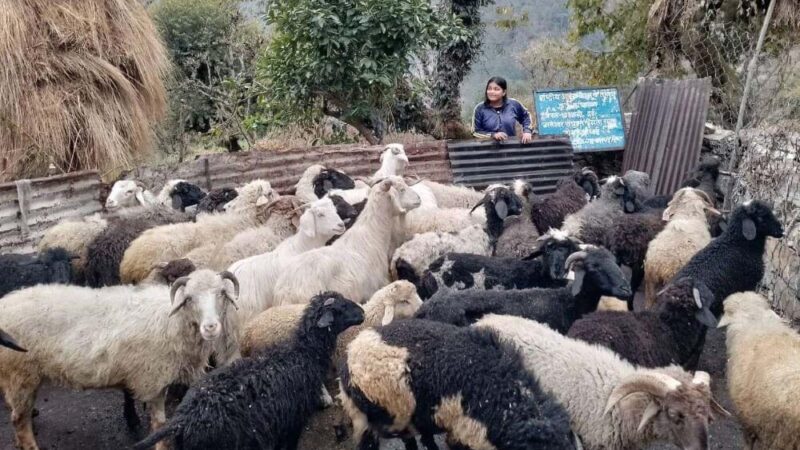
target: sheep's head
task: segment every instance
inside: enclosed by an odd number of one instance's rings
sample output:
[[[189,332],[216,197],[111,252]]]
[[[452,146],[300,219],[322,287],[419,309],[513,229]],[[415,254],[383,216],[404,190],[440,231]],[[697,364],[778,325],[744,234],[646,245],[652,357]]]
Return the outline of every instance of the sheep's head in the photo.
[[[204,340],[210,341],[219,337],[223,332],[223,325],[229,304],[235,308],[239,292],[239,284],[237,278],[231,273],[226,271],[219,273],[204,269],[196,271],[189,275],[178,279],[172,285],[170,294],[173,309],[170,315],[183,314],[188,316]],[[230,333],[234,330],[226,330]]]
[[[223,208],[225,212],[237,212],[250,211],[255,208],[262,207],[279,198],[281,196],[271,187],[270,183],[264,180],[255,180],[236,190],[238,194],[236,198],[227,203]]]
[[[774,214],[770,206],[763,202],[759,201],[749,201],[738,207],[733,213],[728,223],[728,227],[725,234],[739,239],[743,238],[749,241],[769,237],[782,238],[784,233],[783,227]]]
[[[169,192],[170,202],[161,202],[174,209],[183,211],[190,206],[197,205],[207,194],[199,186],[183,181],[179,181],[173,185]]]
[[[148,204],[145,196],[146,189],[142,183],[134,180],[119,180],[114,184],[110,193],[106,200],[105,206],[107,210],[111,211],[119,209],[142,205],[143,206]]]
[[[715,301],[715,297],[706,284],[691,277],[684,277],[673,281],[669,284],[657,294],[657,304],[658,311],[675,310],[680,310],[682,316],[689,317],[693,316],[696,320],[702,324],[712,328],[717,327],[717,321],[710,309]]]
[[[575,174],[573,178],[576,184],[577,184],[586,192],[588,202],[600,196],[601,192],[599,183],[599,179],[596,173],[591,168],[585,167],[581,169],[581,171]]]
[[[418,194],[408,186],[402,178],[398,176],[390,176],[376,183],[370,190],[370,197],[382,194],[388,194],[391,199],[393,207],[394,215],[401,215],[420,206],[421,200]],[[368,200],[370,203],[372,200]]]
[[[633,213],[641,210],[643,201],[651,196],[649,187],[650,183],[650,178],[648,174],[644,172],[628,170],[622,178],[623,184],[622,196],[621,201],[624,212],[629,213]]]
[[[754,292],[735,293],[724,300],[724,314],[718,326],[723,327],[742,321],[746,323],[767,317],[783,321],[771,308],[766,298]]]
[[[318,237],[327,240],[334,236],[343,234],[346,230],[345,225],[341,218],[337,214],[337,210],[333,202],[330,198],[323,198],[310,204],[300,218],[298,232],[309,238],[314,238]]]
[[[556,280],[564,278],[566,274],[566,263],[568,256],[578,251],[581,242],[574,238],[569,236],[567,232],[551,228],[548,232],[537,239],[537,249],[531,254],[524,258],[527,260],[541,257],[551,279]]]
[[[586,292],[626,299],[630,298],[633,294],[629,283],[616,262],[614,255],[606,249],[592,246],[584,245],[580,251],[572,254],[567,258],[566,265],[567,271],[573,271],[575,276],[571,286],[572,295],[576,296],[582,292]],[[587,310],[596,310],[596,305],[584,305]]]
[[[235,189],[227,187],[223,188],[215,189],[209,192],[208,195],[201,200],[198,205],[198,211],[202,211],[211,213],[224,211],[225,205],[237,197],[238,193]]]
[[[305,310],[302,325],[298,331],[302,335],[312,333],[318,329],[322,329],[326,330],[334,337],[349,327],[363,323],[364,319],[364,311],[360,306],[336,292],[329,291],[317,295],[312,298],[309,306]]]
[[[495,216],[501,220],[505,219],[509,216],[518,215],[522,212],[523,206],[521,198],[510,189],[502,184],[494,184],[486,188],[484,197],[470,210],[473,211],[482,205],[485,207],[487,218]]]
[[[713,214],[721,214],[713,206],[713,202],[704,191],[686,187],[677,191],[662,214],[662,220],[667,221],[671,220],[675,217],[698,219],[699,220],[706,220],[708,213]]]
[[[532,203],[535,196],[533,185],[529,182],[522,180],[518,179],[513,182],[512,186],[514,194],[520,198],[528,202],[528,203]]]
[[[381,169],[378,171],[384,175],[404,176],[405,170],[409,163],[409,161],[402,144],[397,143],[387,144],[380,156]]]
[[[317,198],[321,198],[333,189],[352,189],[355,187],[355,183],[353,179],[344,173],[340,171],[332,169],[323,169],[316,175],[312,181],[314,192]]]
[[[347,202],[339,195],[331,195],[328,196],[336,208],[337,215],[341,218],[347,228],[349,228],[355,221],[360,213],[359,209]]]
[[[417,293],[416,287],[411,283],[405,280],[398,280],[384,287],[375,293],[370,300],[371,304],[373,301],[382,303],[384,313],[381,319],[381,325],[387,325],[396,319],[405,319],[413,317],[416,312],[422,305],[422,301]]]
[[[612,392],[608,400],[605,413],[609,413],[614,407],[619,408],[623,420],[632,421],[626,428],[636,427],[638,432],[661,441],[671,442],[686,450],[708,450],[708,426],[713,413],[729,415],[711,396],[709,373],[698,371],[692,376],[679,368],[674,367],[636,372],[623,380]],[[637,413],[641,410],[642,404],[646,405],[641,416]]]

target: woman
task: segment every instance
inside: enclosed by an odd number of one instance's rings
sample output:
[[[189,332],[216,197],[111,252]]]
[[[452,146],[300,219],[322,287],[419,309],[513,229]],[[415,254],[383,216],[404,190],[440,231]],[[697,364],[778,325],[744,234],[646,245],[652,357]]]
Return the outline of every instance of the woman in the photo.
[[[504,141],[511,137],[515,136],[515,126],[518,121],[523,127],[522,143],[528,143],[532,141],[531,117],[526,108],[518,101],[512,98],[507,98],[507,81],[501,77],[493,77],[488,80],[485,92],[485,100],[475,107],[473,115],[473,135],[478,138],[491,138],[497,141]]]

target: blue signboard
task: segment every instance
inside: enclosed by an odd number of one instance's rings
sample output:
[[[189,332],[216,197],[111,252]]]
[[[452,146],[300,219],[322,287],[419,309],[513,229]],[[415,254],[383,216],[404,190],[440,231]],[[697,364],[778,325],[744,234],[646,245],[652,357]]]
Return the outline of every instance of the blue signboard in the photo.
[[[569,135],[575,152],[586,152],[620,150],[624,149],[625,143],[624,121],[617,88],[585,88],[579,89],[534,91],[534,101],[539,135]]]

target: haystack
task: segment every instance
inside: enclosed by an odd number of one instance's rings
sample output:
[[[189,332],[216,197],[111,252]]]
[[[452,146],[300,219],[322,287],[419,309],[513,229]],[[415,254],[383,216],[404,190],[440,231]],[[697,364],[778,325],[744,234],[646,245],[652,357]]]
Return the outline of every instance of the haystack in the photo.
[[[163,116],[167,104],[163,80],[169,68],[169,59],[149,16],[138,0],[0,0],[0,181],[44,174],[51,163],[62,171],[93,169],[107,170],[130,165],[152,149],[152,125]]]

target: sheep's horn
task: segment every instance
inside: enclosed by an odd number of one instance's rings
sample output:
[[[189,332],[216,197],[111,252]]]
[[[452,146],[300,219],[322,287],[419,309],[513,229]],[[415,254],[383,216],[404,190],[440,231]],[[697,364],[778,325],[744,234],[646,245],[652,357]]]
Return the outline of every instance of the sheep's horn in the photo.
[[[485,194],[483,198],[475,205],[473,207],[470,211],[470,215],[471,214],[480,206],[484,205],[489,199],[489,195],[487,194]]]
[[[565,266],[569,271],[572,265],[577,261],[585,259],[589,254],[585,251],[580,251],[570,254],[565,262]]]
[[[420,183],[425,180],[418,178],[417,179],[411,182],[412,183],[407,183],[407,187],[408,185],[410,187]]]
[[[236,276],[228,270],[221,272],[220,271],[219,276],[224,280],[229,280],[234,286],[234,295],[238,300],[240,287],[239,286],[239,282]]]
[[[710,197],[707,193],[701,190],[697,189],[695,189],[695,191],[699,196],[703,198],[703,199],[708,205],[708,206],[713,208],[714,204],[714,203]]]
[[[635,374],[612,391],[607,403],[604,414],[609,413],[619,401],[631,394],[642,392],[661,398],[665,397],[668,393],[678,388],[681,384],[681,382],[668,375],[659,373]]]
[[[372,187],[380,183],[386,179],[386,177],[385,177],[377,179],[373,180],[372,180],[366,183],[370,186],[371,187]]]
[[[173,283],[170,292],[170,297],[171,303],[174,303],[175,295],[180,287],[185,287],[189,280],[189,276],[185,276],[178,279]],[[186,304],[186,297],[182,302],[173,308],[169,315],[172,316],[180,309]]]
[[[0,330],[0,346],[4,346],[11,349],[22,352],[27,352],[27,350],[23,348],[9,335],[2,330]]]

